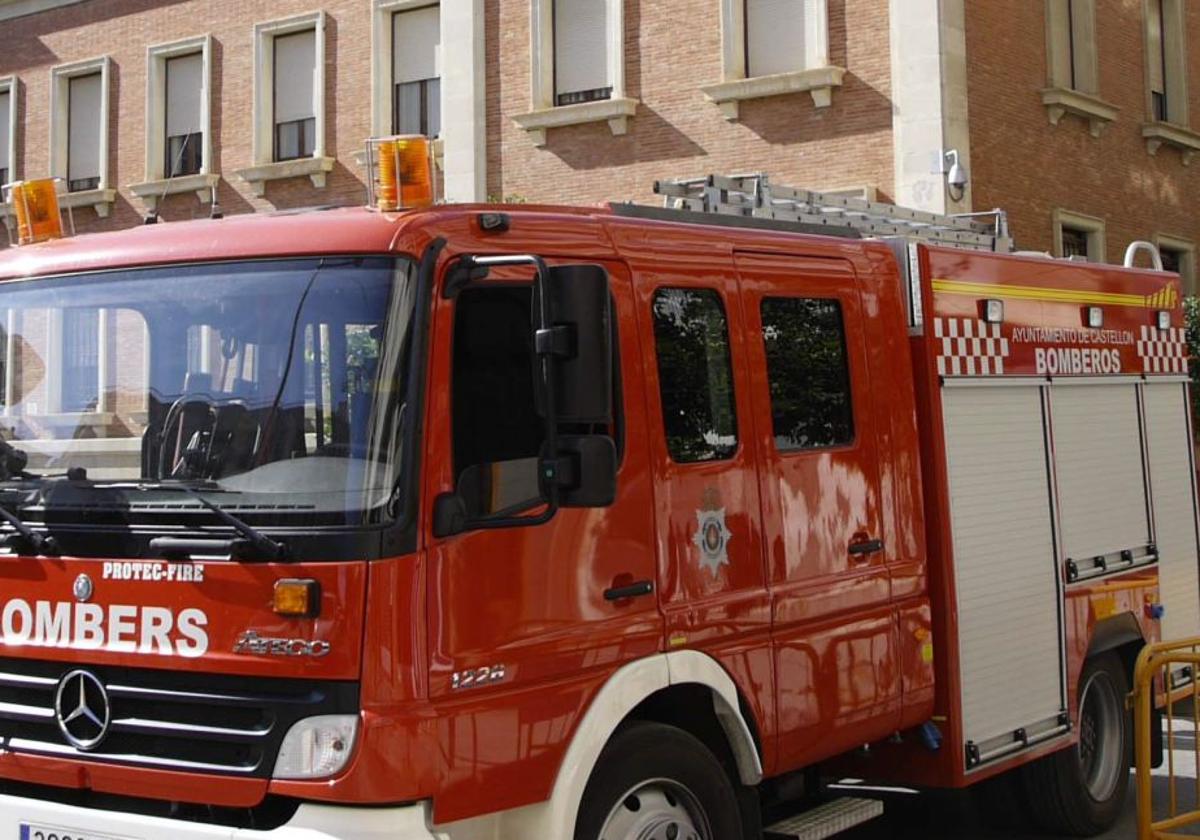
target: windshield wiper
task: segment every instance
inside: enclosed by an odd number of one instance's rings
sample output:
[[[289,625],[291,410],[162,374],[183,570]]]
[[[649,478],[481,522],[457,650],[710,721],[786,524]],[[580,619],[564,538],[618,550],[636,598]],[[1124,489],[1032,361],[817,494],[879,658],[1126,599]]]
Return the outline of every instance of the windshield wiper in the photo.
[[[151,540],[150,547],[167,555],[186,555],[212,553],[226,547],[233,558],[241,560],[259,559],[268,561],[287,562],[292,559],[290,549],[285,543],[275,540],[207,499],[200,490],[187,484],[139,485],[145,489],[176,491],[188,493],[219,519],[239,533],[243,539],[225,540],[215,540],[200,538],[158,537]]]

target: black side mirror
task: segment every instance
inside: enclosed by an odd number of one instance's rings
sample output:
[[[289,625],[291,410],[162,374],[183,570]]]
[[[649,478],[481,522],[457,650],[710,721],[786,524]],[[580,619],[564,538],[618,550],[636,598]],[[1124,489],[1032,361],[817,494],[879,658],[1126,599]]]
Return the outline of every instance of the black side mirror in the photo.
[[[549,296],[550,328],[539,330],[535,338],[539,350],[556,356],[554,366],[555,421],[560,424],[609,424],[612,420],[612,317],[608,275],[601,266],[580,264],[550,267],[545,283],[536,287],[533,304],[536,324],[543,291]],[[545,392],[539,378],[537,393],[539,414],[546,415]]]
[[[607,507],[615,500],[617,480],[617,451],[612,438],[604,435],[560,435],[557,439],[557,460],[558,502],[563,507]]]

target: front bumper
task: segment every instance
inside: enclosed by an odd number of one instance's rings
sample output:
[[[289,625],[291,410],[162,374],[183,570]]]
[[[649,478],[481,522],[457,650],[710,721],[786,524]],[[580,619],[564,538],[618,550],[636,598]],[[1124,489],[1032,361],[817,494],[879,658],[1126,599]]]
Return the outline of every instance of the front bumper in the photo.
[[[432,833],[427,827],[427,808],[423,805],[389,808],[366,808],[303,804],[287,824],[269,831],[241,829],[109,811],[74,807],[31,799],[0,795],[0,840],[19,840],[19,827],[23,822],[77,831],[80,837],[102,840],[268,840],[442,840],[442,836]],[[72,836],[65,831],[58,836]]]

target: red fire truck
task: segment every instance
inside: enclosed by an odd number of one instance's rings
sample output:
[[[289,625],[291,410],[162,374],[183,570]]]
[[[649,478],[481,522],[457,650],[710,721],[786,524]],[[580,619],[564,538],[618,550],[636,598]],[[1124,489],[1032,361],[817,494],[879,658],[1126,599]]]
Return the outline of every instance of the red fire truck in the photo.
[[[1011,772],[1040,821],[1060,833],[1093,834],[1112,824],[1125,799],[1132,737],[1124,702],[1134,658],[1145,643],[1200,630],[1196,496],[1179,281],[1175,274],[1011,254],[1003,225],[888,208],[882,221],[865,202],[772,189],[761,177],[659,185],[670,207],[435,206],[400,212],[345,208],[165,224],[46,241],[0,252],[3,403],[0,424],[0,836],[32,840],[154,838],[751,840],[782,801],[819,798],[831,773],[924,787],[964,787]],[[877,802],[837,800],[770,826],[777,835],[814,838],[879,812]]]

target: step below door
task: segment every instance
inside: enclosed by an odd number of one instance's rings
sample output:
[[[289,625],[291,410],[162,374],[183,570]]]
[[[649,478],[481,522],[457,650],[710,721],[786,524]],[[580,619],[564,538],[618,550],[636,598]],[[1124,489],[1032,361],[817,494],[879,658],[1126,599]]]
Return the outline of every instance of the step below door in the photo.
[[[1043,391],[1039,385],[957,385],[948,381],[942,392],[957,604],[962,723],[968,770],[1066,731],[1063,667],[1062,594],[1057,569]]]

